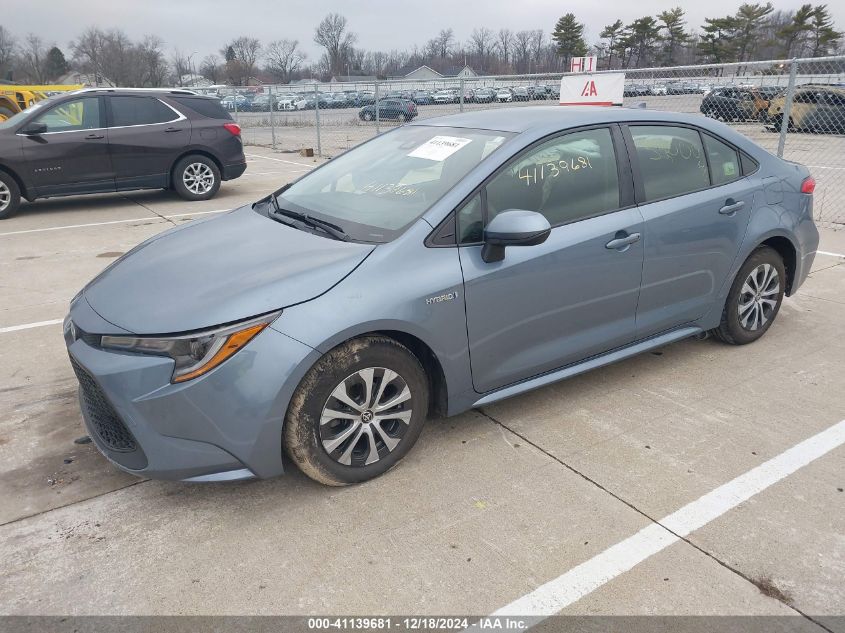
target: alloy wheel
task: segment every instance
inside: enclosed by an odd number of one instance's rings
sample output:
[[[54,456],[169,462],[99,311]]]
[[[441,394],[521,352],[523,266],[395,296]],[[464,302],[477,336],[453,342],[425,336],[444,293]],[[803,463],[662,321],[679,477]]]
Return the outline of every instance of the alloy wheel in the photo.
[[[409,427],[413,409],[413,397],[405,380],[397,373],[387,368],[373,367],[359,370],[346,378],[336,386],[327,400],[321,413],[319,428],[319,438],[323,448],[329,456],[340,464],[359,467],[369,465],[385,457],[397,447]]]
[[[0,212],[4,211],[11,203],[12,196],[9,188],[4,182],[0,181]]]
[[[182,177],[183,183],[188,190],[194,194],[201,195],[209,192],[213,188],[215,181],[215,176],[210,166],[200,162],[196,162],[188,165],[185,169]]]
[[[777,306],[780,291],[779,276],[777,270],[770,264],[764,263],[753,269],[744,282],[738,300],[738,314],[740,323],[745,330],[755,331],[761,328],[773,318]]]

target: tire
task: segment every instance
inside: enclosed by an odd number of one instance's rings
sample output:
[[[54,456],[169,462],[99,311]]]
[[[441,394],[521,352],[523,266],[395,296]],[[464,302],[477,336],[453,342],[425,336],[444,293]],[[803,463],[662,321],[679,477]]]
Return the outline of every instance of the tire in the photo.
[[[368,121],[368,122],[373,120],[374,117],[373,117],[372,113],[368,112],[365,112],[363,115],[363,120]]]
[[[734,345],[744,345],[755,341],[762,337],[773,323],[779,311],[783,298],[787,279],[782,258],[775,250],[769,247],[760,247],[752,253],[737,273],[726,300],[719,327],[711,331],[723,342]]]
[[[340,486],[363,482],[383,474],[401,460],[410,450],[418,438],[427,417],[429,397],[428,382],[423,368],[417,358],[404,346],[389,337],[367,336],[340,345],[321,358],[302,380],[293,396],[285,418],[283,443],[286,453],[308,477],[326,485]],[[379,416],[377,401],[383,406],[402,396],[406,388],[410,397],[387,409]],[[343,414],[342,418],[327,417],[326,411]],[[366,385],[367,374],[370,381],[370,390]],[[334,394],[339,394],[345,399],[339,400]],[[394,414],[401,417],[389,418]]]
[[[0,220],[7,219],[16,213],[20,205],[20,190],[14,178],[6,172],[0,171]]]
[[[175,166],[173,170],[172,185],[177,194],[184,199],[192,201],[206,200],[214,197],[220,188],[221,180],[220,171],[215,162],[206,156],[195,154],[191,154],[181,159]]]

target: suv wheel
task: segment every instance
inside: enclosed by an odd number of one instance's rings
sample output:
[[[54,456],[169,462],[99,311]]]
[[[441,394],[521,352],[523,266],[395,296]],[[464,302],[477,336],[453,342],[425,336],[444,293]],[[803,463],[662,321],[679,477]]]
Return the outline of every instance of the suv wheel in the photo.
[[[735,345],[751,343],[762,337],[772,324],[778,313],[784,295],[786,279],[785,270],[782,259],[774,249],[762,246],[752,253],[737,274],[727,298],[720,325],[713,332],[724,342]]]
[[[214,161],[204,156],[195,154],[186,156],[177,163],[174,169],[172,181],[174,190],[184,199],[194,201],[211,199],[219,189],[221,181],[220,171]]]
[[[6,172],[0,171],[0,219],[5,219],[12,216],[18,210],[20,203],[20,191],[16,181]]]
[[[283,442],[286,452],[305,474],[323,484],[338,486],[362,482],[381,475],[391,468],[409,452],[419,436],[428,414],[428,384],[424,370],[415,356],[404,346],[392,339],[379,336],[369,336],[347,342],[323,356],[302,380],[293,396],[285,421]]]

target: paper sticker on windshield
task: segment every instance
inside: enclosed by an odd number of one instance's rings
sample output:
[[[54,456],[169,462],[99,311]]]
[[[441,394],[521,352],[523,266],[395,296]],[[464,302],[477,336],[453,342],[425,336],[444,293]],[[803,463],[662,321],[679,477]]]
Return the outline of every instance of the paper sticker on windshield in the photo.
[[[448,136],[435,136],[408,154],[409,157],[421,158],[441,162],[471,142],[471,139]]]
[[[732,162],[723,163],[723,172],[726,177],[732,177],[736,175],[736,165]]]

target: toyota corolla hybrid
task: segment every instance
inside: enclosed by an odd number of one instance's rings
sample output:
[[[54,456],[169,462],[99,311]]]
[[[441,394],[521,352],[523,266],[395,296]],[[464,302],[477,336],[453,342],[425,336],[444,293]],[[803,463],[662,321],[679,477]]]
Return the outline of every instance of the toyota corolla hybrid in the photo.
[[[384,473],[410,451],[428,417],[457,414],[684,338],[711,332],[730,345],[752,343],[772,326],[784,296],[794,294],[808,275],[819,239],[812,215],[814,181],[805,167],[776,158],[727,126],[699,116],[631,109],[534,107],[513,112],[496,110],[454,115],[401,126],[341,155],[270,196],[217,217],[174,228],[147,240],[102,272],[73,299],[64,335],[78,380],[84,420],[97,446],[115,465],[142,476],[205,482],[282,474],[284,454],[315,480],[334,485],[360,482]]]

